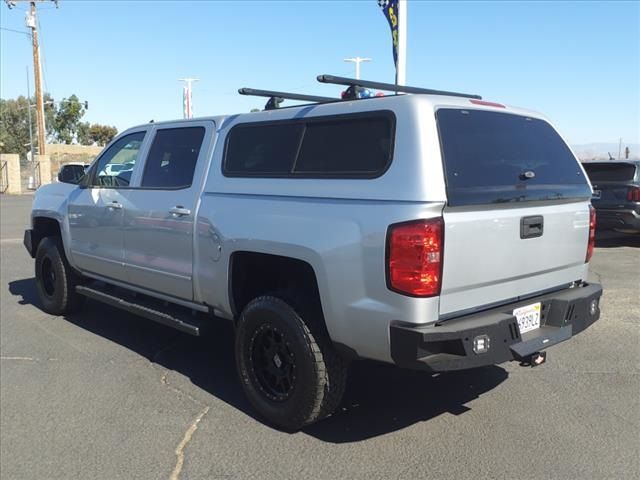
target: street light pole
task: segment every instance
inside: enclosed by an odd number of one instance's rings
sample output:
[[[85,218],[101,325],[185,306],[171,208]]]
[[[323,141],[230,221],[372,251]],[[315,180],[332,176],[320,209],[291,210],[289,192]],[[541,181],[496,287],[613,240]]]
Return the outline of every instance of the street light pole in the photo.
[[[188,119],[192,118],[193,114],[192,101],[192,82],[199,81],[199,78],[180,78],[179,81],[185,82],[185,85],[183,89],[183,118]]]
[[[364,62],[368,62],[371,61],[371,58],[355,57],[350,57],[343,60],[346,62],[350,62],[355,63],[355,77],[356,79],[360,79],[360,63]]]

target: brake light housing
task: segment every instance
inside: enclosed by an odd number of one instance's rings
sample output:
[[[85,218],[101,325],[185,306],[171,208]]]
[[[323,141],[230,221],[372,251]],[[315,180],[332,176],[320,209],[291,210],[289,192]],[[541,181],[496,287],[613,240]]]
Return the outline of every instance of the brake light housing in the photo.
[[[441,292],[444,248],[444,222],[442,217],[408,222],[391,225],[388,230],[386,259],[388,288],[398,293],[415,297],[427,297],[438,296]]]
[[[630,187],[627,193],[627,201],[632,202],[640,202],[640,187],[637,187],[633,186],[635,187]]]
[[[477,105],[494,107],[499,108],[506,108],[506,106],[502,104],[483,100],[472,99],[471,98],[470,103]]]
[[[589,262],[592,256],[595,245],[596,218],[596,212],[593,206],[589,204],[589,233],[587,250],[586,254],[585,263]]]

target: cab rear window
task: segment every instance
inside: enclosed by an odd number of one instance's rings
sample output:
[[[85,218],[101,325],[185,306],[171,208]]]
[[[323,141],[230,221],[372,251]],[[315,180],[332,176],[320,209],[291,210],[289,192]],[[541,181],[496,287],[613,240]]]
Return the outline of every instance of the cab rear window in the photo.
[[[453,206],[575,198],[588,198],[592,195],[589,185],[577,161],[565,143],[551,126],[543,120],[499,112],[481,110],[439,109],[436,114],[446,176],[448,203]]]

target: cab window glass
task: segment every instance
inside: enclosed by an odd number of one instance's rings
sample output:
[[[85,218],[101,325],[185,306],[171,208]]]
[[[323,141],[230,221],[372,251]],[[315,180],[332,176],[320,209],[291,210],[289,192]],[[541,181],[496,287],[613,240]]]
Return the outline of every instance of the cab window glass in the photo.
[[[145,188],[160,188],[175,189],[189,187],[192,183],[196,165],[205,134],[205,127],[189,127],[185,128],[164,129],[157,132],[147,158],[141,184]]]
[[[119,187],[125,187],[129,186],[134,167],[146,132],[137,132],[125,136],[116,141],[100,158],[95,169],[95,174],[92,180],[92,186]]]

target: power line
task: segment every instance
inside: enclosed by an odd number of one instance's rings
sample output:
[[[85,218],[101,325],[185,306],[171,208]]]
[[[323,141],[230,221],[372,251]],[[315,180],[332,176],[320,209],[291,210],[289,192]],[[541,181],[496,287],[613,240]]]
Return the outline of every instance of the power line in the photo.
[[[2,27],[0,27],[0,30],[3,30],[11,32],[16,33],[22,34],[30,37],[30,33],[29,33],[25,31],[21,31],[13,29]]]

